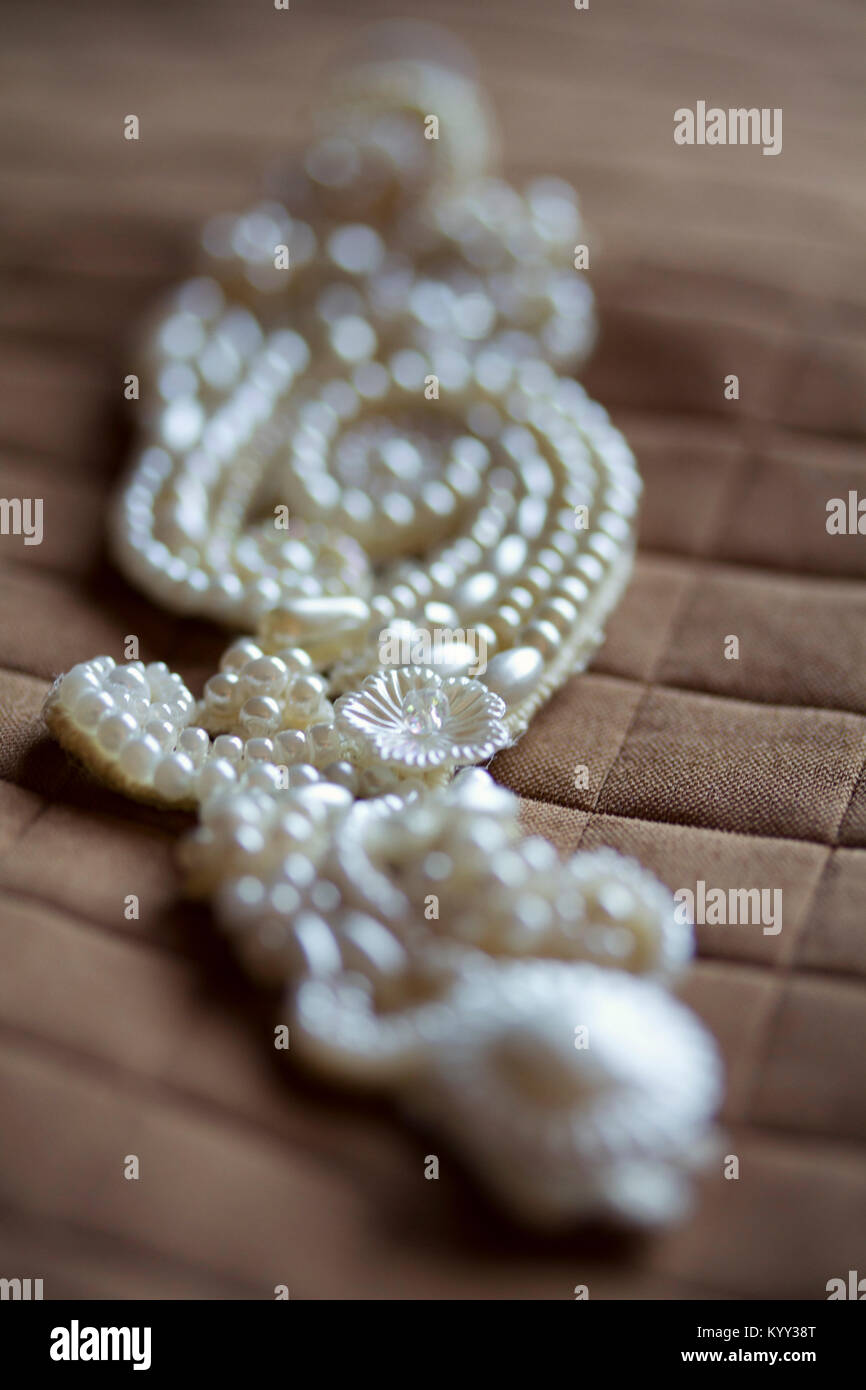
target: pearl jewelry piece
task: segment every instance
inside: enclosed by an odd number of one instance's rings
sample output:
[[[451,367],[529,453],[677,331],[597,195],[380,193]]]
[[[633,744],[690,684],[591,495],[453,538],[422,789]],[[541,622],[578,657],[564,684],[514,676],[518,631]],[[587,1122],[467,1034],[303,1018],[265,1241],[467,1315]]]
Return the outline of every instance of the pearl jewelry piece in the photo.
[[[571,260],[582,229],[574,191],[552,178],[516,193],[495,172],[493,131],[481,93],[470,79],[428,61],[386,58],[344,72],[287,199],[214,220],[204,229],[202,272],[169,297],[142,351],[143,439],[111,517],[113,553],[127,576],[167,609],[219,621],[234,635],[198,699],[163,662],[85,660],[55,682],[43,709],[51,733],[107,785],[146,804],[199,813],[180,853],[190,892],[212,901],[217,922],[254,978],[284,989],[295,1057],[332,1081],[384,1088],[426,1124],[439,1125],[517,1216],[546,1225],[597,1215],[646,1227],[678,1217],[688,1205],[688,1178],[708,1151],[722,1081],[713,1042],[667,988],[691,958],[692,930],[675,916],[672,896],[640,866],[606,849],[560,861],[548,842],[519,834],[516,799],[476,767],[518,737],[550,694],[589,662],[630,574],[640,479],[626,442],[567,372],[583,360],[595,335],[591,293]],[[437,113],[437,139],[424,138],[430,111]]]

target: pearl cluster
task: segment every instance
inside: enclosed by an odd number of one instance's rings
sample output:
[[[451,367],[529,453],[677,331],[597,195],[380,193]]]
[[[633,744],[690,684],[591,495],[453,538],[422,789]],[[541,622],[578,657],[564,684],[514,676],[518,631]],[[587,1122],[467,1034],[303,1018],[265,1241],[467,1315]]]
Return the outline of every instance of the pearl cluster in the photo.
[[[369,822],[365,853],[376,873],[390,872],[407,897],[416,918],[422,916],[427,894],[437,892],[444,935],[491,955],[547,957],[595,962],[671,981],[682,971],[692,954],[692,928],[676,920],[671,894],[634,861],[608,850],[578,853],[561,864],[553,847],[540,836],[522,837],[517,820],[517,800],[480,771],[468,770],[458,775],[449,790],[426,798],[403,814]]]
[[[462,678],[443,681],[436,672],[410,667],[393,675],[427,699],[432,685],[440,687],[445,726],[440,740],[447,750],[430,757],[424,737],[416,737],[406,757],[408,702],[392,711],[391,741],[403,744],[402,756],[381,757],[377,743],[382,730],[367,734],[363,705],[354,718],[339,717],[327,695],[327,681],[313,670],[309,653],[302,648],[286,648],[268,655],[250,637],[233,642],[221,659],[221,671],[206,681],[202,699],[197,702],[179,677],[161,662],[117,664],[107,655],[79,664],[56,682],[45,702],[44,717],[55,736],[109,785],[142,802],[189,810],[221,791],[256,788],[266,793],[323,782],[364,798],[398,792],[404,799],[438,782],[471,753],[486,757],[509,740],[498,718],[501,702],[478,683]],[[455,744],[455,728],[464,741]]]
[[[224,919],[232,932],[238,895],[245,899],[244,920],[256,942],[257,966],[264,970],[264,945],[275,886],[285,881],[287,863],[298,869],[302,883],[330,885],[318,893],[319,910],[340,939],[340,904],[375,915],[382,929],[391,931],[413,959],[440,955],[442,944],[494,956],[582,960],[671,982],[682,971],[692,954],[692,928],[676,919],[672,895],[636,863],[606,850],[577,854],[562,864],[547,840],[519,834],[516,798],[478,770],[466,770],[445,788],[408,798],[384,796],[341,818],[336,839],[333,815],[328,834],[314,836],[311,827],[293,814],[300,808],[309,820],[309,805],[351,810],[351,797],[345,789],[321,783],[312,791],[273,795],[262,785],[254,795],[216,795],[202,808],[202,827],[186,842],[185,863],[196,888],[219,889]],[[296,965],[289,968],[283,945],[269,957],[268,977],[278,981],[305,973]],[[438,916],[427,926],[424,911],[431,893],[436,895]],[[300,908],[296,902],[285,935]]]
[[[570,259],[582,229],[575,194],[559,180],[538,180],[518,194],[493,172],[493,133],[479,88],[433,62],[377,58],[342,75],[315,141],[277,196],[247,212],[214,218],[204,231],[202,274],[180,287],[152,323],[142,362],[144,441],[113,513],[113,549],[128,576],[168,608],[219,620],[236,633],[198,699],[162,662],[87,660],[56,681],[44,705],[50,731],[110,786],[150,804],[198,811],[199,824],[181,847],[190,893],[212,899],[217,921],[254,977],[285,990],[294,1056],[333,1080],[386,1088],[425,1123],[438,1123],[517,1214],[541,1224],[597,1214],[649,1226],[682,1214],[690,1176],[707,1148],[721,1084],[715,1048],[696,1020],[664,990],[691,957],[692,929],[678,922],[670,893],[638,865],[606,849],[560,861],[546,840],[519,834],[516,799],[475,767],[518,736],[549,694],[589,660],[630,573],[640,478],[627,443],[575,381],[561,375],[589,351],[594,330],[591,294]],[[420,642],[421,656],[393,661],[386,636]],[[424,138],[430,112],[438,112],[439,138]]]
[[[83,754],[91,768],[109,782],[129,780],[159,803],[194,804],[194,789],[200,779],[204,757],[210,741],[204,730],[187,724],[195,702],[182,680],[159,661],[146,667],[139,661],[118,665],[107,655],[75,666],[56,686],[46,702],[45,719],[71,751]]]
[[[579,855],[562,864],[547,841],[519,836],[516,798],[479,771],[466,771],[445,789],[406,801],[392,796],[354,805],[347,791],[322,784],[285,793],[216,796],[203,808],[201,826],[184,845],[183,858],[192,891],[213,894],[217,918],[248,970],[265,983],[288,985],[294,1045],[312,1068],[342,1082],[393,1087],[422,1115],[435,1115],[485,1171],[492,1166],[513,1207],[537,1220],[557,1220],[593,1209],[649,1225],[679,1213],[684,1201],[682,1178],[706,1150],[708,1119],[718,1100],[721,1073],[713,1044],[694,1019],[652,980],[667,982],[679,973],[691,954],[691,930],[677,921],[672,896],[645,869],[608,851]],[[642,1042],[649,1035],[665,1053],[665,1075],[660,1077]],[[621,1178],[634,1165],[644,1171],[644,1182],[631,1189]],[[576,1047],[577,1028],[591,1032],[587,1058]],[[553,1185],[538,1181],[539,1173],[559,1177]]]
[[[236,643],[227,653],[227,670],[207,683],[204,700],[197,702],[178,676],[161,663],[129,662],[119,666],[107,655],[78,665],[57,683],[46,704],[46,719],[59,737],[110,784],[140,800],[188,808],[208,799],[217,790],[236,786],[245,773],[261,771],[260,786],[279,786],[276,764],[286,769],[288,785],[318,778],[316,763],[337,780],[353,781],[353,769],[340,763],[342,744],[334,726],[332,705],[323,698],[324,681],[309,672],[310,660],[305,651],[286,652],[283,659],[253,655],[248,647]],[[272,680],[279,672],[284,678],[286,699],[283,713],[271,697],[252,693],[241,706],[238,722],[245,735],[216,732],[227,715],[219,681],[232,682],[227,688],[238,693],[260,689],[267,674]],[[273,724],[287,726],[275,739],[265,736],[265,716],[274,708]],[[231,668],[245,658],[239,672]]]

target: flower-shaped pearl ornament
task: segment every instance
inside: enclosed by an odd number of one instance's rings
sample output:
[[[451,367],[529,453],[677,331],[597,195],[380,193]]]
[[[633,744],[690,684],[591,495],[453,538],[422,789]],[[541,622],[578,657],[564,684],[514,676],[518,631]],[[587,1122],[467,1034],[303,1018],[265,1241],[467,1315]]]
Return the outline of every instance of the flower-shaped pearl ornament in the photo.
[[[443,677],[430,667],[411,666],[384,671],[365,678],[358,692],[342,696],[334,705],[338,727],[363,747],[372,749],[385,763],[396,763],[423,770],[485,761],[511,741],[504,723],[505,703],[481,682],[467,677]]]

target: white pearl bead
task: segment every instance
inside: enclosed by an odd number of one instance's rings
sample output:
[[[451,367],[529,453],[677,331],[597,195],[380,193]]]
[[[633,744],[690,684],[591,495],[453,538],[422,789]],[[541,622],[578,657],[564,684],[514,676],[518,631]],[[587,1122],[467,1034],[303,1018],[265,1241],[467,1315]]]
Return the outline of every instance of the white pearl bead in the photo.
[[[308,816],[295,809],[280,814],[276,824],[275,834],[279,837],[280,844],[287,850],[303,842],[311,841],[315,833],[313,824]]]
[[[316,783],[305,787],[299,791],[298,796],[305,810],[313,817],[317,824],[327,820],[335,811],[339,812],[347,809],[352,805],[353,795],[346,788],[325,780],[318,773]]]
[[[314,767],[308,764],[299,764],[288,768],[288,784],[290,788],[307,786],[318,781],[320,775]]]
[[[252,737],[247,739],[244,749],[244,759],[249,765],[258,762],[273,762],[275,757],[275,748],[274,743],[269,737]]]
[[[520,629],[523,620],[519,611],[511,605],[501,605],[491,617],[490,623],[500,642],[504,643],[512,639]]]
[[[311,886],[316,877],[314,865],[307,856],[296,851],[286,856],[281,866],[281,876],[283,880],[301,889]],[[296,773],[302,770],[296,768]]]
[[[386,624],[394,618],[396,613],[395,605],[388,595],[381,594],[374,597],[370,602],[371,618],[373,622]]]
[[[280,602],[282,595],[279,584],[272,578],[266,576],[256,581],[252,587],[253,611],[257,614],[263,614],[274,608]]]
[[[302,712],[312,713],[326,694],[327,686],[325,681],[318,675],[300,675],[293,680],[289,688],[289,698],[292,705]]]
[[[188,755],[196,768],[201,767],[210,750],[210,739],[207,733],[202,727],[188,726],[182,730],[178,738],[177,745],[178,751]]]
[[[465,613],[471,617],[477,612],[484,611],[494,599],[498,588],[498,583],[495,575],[486,571],[479,571],[458,585],[453,598],[454,604],[461,614]]]
[[[349,762],[342,760],[330,764],[323,769],[323,775],[328,781],[344,787],[354,794],[358,785],[358,773],[356,768]]]
[[[342,748],[341,740],[336,728],[333,724],[320,723],[312,725],[307,732],[307,740],[309,744],[312,760],[316,766],[337,761]]]
[[[313,663],[309,653],[302,648],[296,647],[290,647],[279,651],[278,656],[291,674],[297,674],[312,671]]]
[[[230,766],[240,762],[243,756],[244,748],[243,740],[237,736],[231,735],[220,735],[214,740],[213,749],[213,755],[214,759],[227,762]]]
[[[514,905],[514,910],[518,925],[526,930],[530,937],[542,931],[550,925],[553,917],[553,910],[550,904],[537,893],[520,894],[516,899]]]
[[[166,720],[156,720],[152,718],[145,723],[144,730],[145,734],[153,738],[163,749],[172,747],[177,737],[177,728],[173,722]]]
[[[268,761],[258,761],[252,763],[245,775],[248,786],[263,793],[269,798],[282,786],[280,769]]]
[[[110,686],[115,685],[123,687],[134,695],[150,697],[151,693],[149,683],[142,671],[134,666],[116,666],[108,675],[106,684]]]
[[[133,703],[133,697],[130,691],[121,685],[110,685],[106,684],[105,688],[106,692],[110,694],[118,711],[123,712],[129,711]]]
[[[536,603],[536,597],[527,589],[523,585],[518,585],[510,590],[509,595],[509,603],[521,611],[521,612],[526,613],[533,609]]]
[[[509,578],[517,573],[525,563],[528,549],[526,541],[519,534],[510,534],[503,539],[497,547],[493,557],[493,566],[495,571],[500,577]]]
[[[363,599],[350,595],[338,596],[283,598],[278,607],[264,616],[261,625],[262,637],[268,645],[278,648],[291,643],[300,644],[318,661],[324,663],[336,659],[347,649],[358,649],[363,645],[371,618],[369,606]]]
[[[564,561],[562,555],[557,551],[548,546],[540,551],[537,558],[540,565],[550,574],[555,576],[562,572],[564,565]]]
[[[415,610],[417,603],[417,597],[412,588],[405,584],[397,584],[391,591],[392,600],[398,613],[409,613]]]
[[[524,858],[533,870],[540,873],[554,873],[558,864],[559,858],[553,845],[541,836],[531,836],[523,841],[522,850]]]
[[[460,619],[458,612],[452,605],[439,601],[426,602],[424,609],[424,618],[426,623],[433,627],[453,629],[459,627]]]
[[[150,704],[148,715],[151,720],[172,722],[172,707],[163,701]]]
[[[604,568],[595,555],[584,554],[578,557],[576,568],[581,571],[581,576],[586,579],[592,584],[596,584],[603,578]]]
[[[287,664],[277,657],[263,656],[250,662],[243,667],[240,676],[245,691],[250,695],[269,696],[274,697],[279,695],[285,688],[288,682],[289,674]]]
[[[221,921],[230,931],[237,931],[258,920],[266,898],[266,890],[261,880],[252,875],[247,874],[240,878],[224,881],[218,890],[215,901],[216,908]]]
[[[628,540],[630,533],[630,528],[625,518],[615,512],[604,512],[599,519],[599,526],[607,535],[620,544]]]
[[[557,588],[579,608],[589,597],[589,588],[583,580],[573,574],[562,578],[558,582]]]
[[[440,590],[446,593],[452,594],[456,580],[456,576],[454,568],[443,561],[437,561],[432,564],[430,570],[430,576],[435,586]]]
[[[242,691],[237,673],[231,672],[214,675],[206,683],[204,689],[204,697],[206,705],[216,713],[226,713],[236,708],[242,698]]]
[[[219,758],[211,758],[199,773],[197,785],[199,794],[204,800],[235,785],[237,780],[237,774],[232,763],[225,759]]]
[[[83,729],[93,729],[100,719],[107,714],[117,710],[117,704],[111,695],[103,690],[88,690],[76,700],[73,715],[76,723]]]
[[[429,665],[442,677],[467,675],[483,656],[483,649],[469,642],[440,640],[431,648]],[[472,637],[472,628],[467,635]]]
[[[553,581],[551,574],[540,565],[534,565],[526,571],[525,585],[539,596],[546,595],[552,587]]]
[[[563,636],[569,634],[575,626],[577,619],[577,611],[574,605],[566,599],[560,596],[555,596],[543,604],[538,611],[538,616],[540,620],[550,621]]]
[[[261,648],[250,638],[242,638],[230,646],[223,654],[220,660],[220,671],[238,673],[244,666],[262,656]]]
[[[191,759],[183,753],[171,753],[163,756],[153,774],[154,789],[169,801],[177,801],[187,797],[191,794],[195,770]]]
[[[253,795],[239,793],[219,800],[211,807],[206,808],[203,814],[208,825],[219,835],[230,833],[238,825],[246,823],[253,824],[259,821],[262,813],[260,803]]]
[[[561,644],[560,634],[550,621],[540,620],[529,625],[522,636],[527,645],[537,648],[544,659],[549,661],[558,651]]]
[[[156,699],[160,698],[160,693],[165,684],[171,682],[171,672],[165,662],[160,661],[148,664],[145,671],[152,698]]]
[[[578,546],[577,536],[574,532],[562,531],[556,531],[550,539],[550,547],[564,558],[569,559],[576,553]]]
[[[129,739],[139,733],[139,727],[133,717],[127,713],[107,713],[100,718],[96,728],[96,738],[98,743],[107,753],[116,754]]]
[[[540,650],[533,646],[520,646],[499,653],[491,658],[484,676],[484,682],[489,689],[503,698],[508,706],[515,706],[534,691],[543,673],[544,663]]]
[[[277,702],[269,697],[256,696],[246,701],[239,712],[239,723],[243,733],[249,738],[264,737],[278,729],[281,717],[281,710]]]
[[[307,746],[305,734],[302,730],[285,730],[276,735],[274,740],[276,760],[289,767],[304,761],[307,756]]]
[[[122,774],[140,782],[148,782],[162,754],[162,750],[158,742],[153,737],[145,736],[132,738],[123,745],[118,756],[118,768]]]
[[[243,860],[258,857],[264,848],[265,840],[260,826],[247,823],[241,823],[227,837],[226,850],[230,859],[236,867],[241,867]]]
[[[61,679],[59,695],[60,702],[68,711],[72,712],[83,695],[101,690],[101,683],[99,675],[92,669],[82,666],[77,666]]]

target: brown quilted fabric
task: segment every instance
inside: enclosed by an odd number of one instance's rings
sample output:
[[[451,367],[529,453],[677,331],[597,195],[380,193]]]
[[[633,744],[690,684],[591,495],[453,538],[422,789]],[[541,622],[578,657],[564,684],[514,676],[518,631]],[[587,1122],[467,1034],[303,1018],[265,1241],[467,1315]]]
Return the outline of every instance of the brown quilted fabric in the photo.
[[[729,1066],[726,1151],[740,1156],[740,1180],[709,1175],[694,1220],[664,1238],[637,1245],[594,1233],[544,1243],[509,1231],[444,1153],[439,1183],[423,1180],[424,1156],[437,1143],[396,1123],[386,1109],[326,1095],[274,1064],[268,1006],[240,982],[201,913],[178,905],[172,850],[181,821],[134,807],[92,785],[43,737],[38,708],[54,674],[137,633],[146,659],[164,658],[194,680],[208,674],[222,635],[163,614],[127,587],[102,559],[104,511],[137,409],[121,397],[131,329],[156,292],[186,270],[198,221],[255,195],[260,168],[302,132],[321,66],[361,20],[356,3],[296,4],[288,13],[214,0],[157,8],[85,0],[75,6],[17,6],[0,63],[0,167],[10,193],[0,238],[0,495],[44,497],[44,544],[0,536],[0,1274],[44,1278],[46,1297],[272,1297],[276,1283],[310,1298],[569,1298],[584,1283],[594,1298],[824,1297],[827,1279],[866,1269],[866,537],[827,535],[826,500],[866,489],[866,305],[856,142],[863,118],[860,7],[793,0],[644,0],[576,12],[566,3],[438,3],[435,14],[473,46],[503,123],[506,166],[515,179],[553,170],[575,181],[584,198],[603,338],[585,381],[630,437],[647,479],[637,573],[591,672],[570,681],[493,770],[524,797],[525,824],[567,850],[609,844],[637,857],[670,885],[782,889],[783,930],[705,925],[685,993],[718,1037]],[[784,152],[772,159],[751,148],[679,148],[672,143],[673,109],[696,102],[784,108]],[[419,0],[369,9],[430,17]],[[120,138],[127,112],[142,120],[138,144]],[[122,1179],[126,1154],[140,1156],[141,1181]],[[739,375],[740,400],[724,400],[724,377]],[[127,894],[140,896],[140,921],[124,920]],[[739,637],[739,660],[724,658],[728,636]],[[576,789],[575,765],[587,766],[589,789]]]

